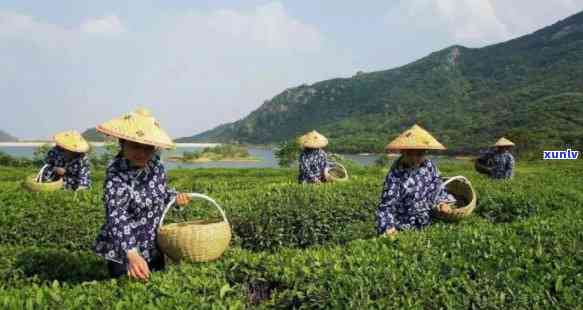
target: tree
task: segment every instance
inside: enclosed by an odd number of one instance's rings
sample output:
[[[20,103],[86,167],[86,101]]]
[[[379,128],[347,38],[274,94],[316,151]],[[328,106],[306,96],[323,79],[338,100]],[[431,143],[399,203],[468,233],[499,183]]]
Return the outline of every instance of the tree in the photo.
[[[290,167],[294,162],[298,160],[298,158],[301,148],[297,140],[293,139],[294,140],[285,141],[280,143],[275,153],[275,156],[278,160],[278,165],[281,167]]]

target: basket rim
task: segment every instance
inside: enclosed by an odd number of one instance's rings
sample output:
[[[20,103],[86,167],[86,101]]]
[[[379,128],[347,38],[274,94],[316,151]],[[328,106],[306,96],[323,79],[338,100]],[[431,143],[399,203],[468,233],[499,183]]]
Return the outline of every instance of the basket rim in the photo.
[[[225,226],[225,225],[230,227],[229,223],[217,218],[218,219],[211,219],[207,220],[205,219],[195,220],[184,222],[170,223],[160,226],[159,231],[180,228],[184,228],[184,226],[191,226],[189,227],[195,226],[200,227],[221,226]],[[209,221],[214,221],[213,222],[201,224],[201,222],[207,222]]]
[[[32,183],[40,185],[55,185],[61,183],[63,183],[63,179],[62,178],[56,181],[44,182],[37,182],[36,179],[37,176],[35,175],[29,175],[26,180]]]
[[[339,181],[343,181],[348,180],[349,176],[347,169],[341,164],[337,162],[333,161],[329,161],[326,168],[324,172],[326,179],[334,180]],[[333,170],[334,169],[339,170],[343,172],[344,175],[340,177],[336,177],[329,173],[329,172]]]
[[[223,209],[215,200],[208,196],[203,194],[195,193],[185,193],[192,198],[192,199],[197,198],[205,200],[209,202],[215,207],[218,209],[223,219],[223,221],[229,224],[229,222]],[[166,218],[167,212],[172,208],[170,208],[176,201],[176,197],[174,197],[167,205],[165,211],[164,211],[159,223],[158,224],[158,229],[159,231],[162,226],[164,226],[164,219]],[[194,221],[199,220],[198,218]]]
[[[471,212],[476,207],[477,199],[477,195],[471,183],[467,178],[460,176],[458,177],[453,177],[449,178],[452,179],[446,186],[451,182],[457,181],[468,186],[470,190],[472,195],[472,199],[465,206],[456,208],[450,208],[449,211],[442,211],[437,209],[433,209],[433,211],[437,217],[444,217],[446,218],[457,217],[461,218],[468,215],[464,215],[465,212]]]

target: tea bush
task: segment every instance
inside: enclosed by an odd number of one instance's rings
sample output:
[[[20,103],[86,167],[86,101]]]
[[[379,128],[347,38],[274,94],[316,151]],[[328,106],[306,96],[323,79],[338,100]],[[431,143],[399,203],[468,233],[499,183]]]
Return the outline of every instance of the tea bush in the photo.
[[[410,308],[524,308],[581,308],[583,281],[583,191],[583,168],[577,163],[531,163],[519,166],[514,181],[495,182],[471,171],[471,164],[442,161],[439,165],[443,175],[465,175],[471,180],[479,196],[475,215],[459,223],[438,222],[423,231],[401,233],[394,239],[376,237],[374,230],[374,214],[387,168],[358,168],[351,172],[351,182],[316,186],[297,185],[295,181],[297,171],[286,169],[208,169],[171,171],[169,182],[179,190],[201,192],[209,195],[223,205],[233,226],[234,238],[232,246],[220,260],[209,263],[172,265],[164,272],[154,274],[148,283],[132,282],[126,279],[108,281],[104,262],[88,250],[103,220],[104,213],[101,201],[103,172],[94,172],[94,188],[86,192],[29,193],[21,189],[20,181],[33,170],[0,167],[0,263],[0,309],[83,308],[199,308],[206,309],[281,308],[346,308],[363,309]],[[196,201],[183,212],[173,211],[167,221],[178,221],[199,217],[216,217],[218,213],[205,203]]]

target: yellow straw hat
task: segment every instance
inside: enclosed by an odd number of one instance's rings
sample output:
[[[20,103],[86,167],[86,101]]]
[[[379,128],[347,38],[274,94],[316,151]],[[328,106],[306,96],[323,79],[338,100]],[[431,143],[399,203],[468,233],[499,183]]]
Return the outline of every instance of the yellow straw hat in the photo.
[[[150,111],[144,108],[139,108],[134,111],[120,117],[101,124],[96,127],[97,131],[101,132],[107,135],[143,144],[156,146],[162,148],[174,148],[174,143],[167,133],[162,129],[161,129],[158,121],[151,115]]]
[[[87,141],[82,137],[80,133],[74,130],[60,132],[54,135],[53,139],[57,145],[66,150],[78,153],[84,153],[88,152],[90,147]]]
[[[504,137],[502,137],[496,142],[494,146],[515,146],[515,144],[511,141],[508,139]]]
[[[442,150],[446,149],[441,143],[434,138],[431,134],[421,127],[417,125],[414,125],[396,138],[385,147],[389,150],[416,149],[433,150]]]
[[[298,141],[302,147],[307,148],[322,148],[328,145],[328,139],[324,136],[314,130],[300,137]]]

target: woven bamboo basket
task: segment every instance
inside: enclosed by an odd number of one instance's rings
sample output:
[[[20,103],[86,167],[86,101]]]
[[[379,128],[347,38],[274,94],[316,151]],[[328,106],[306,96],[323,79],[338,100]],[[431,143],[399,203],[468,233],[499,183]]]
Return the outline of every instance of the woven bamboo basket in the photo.
[[[327,182],[342,181],[347,181],[349,177],[348,178],[348,173],[345,167],[339,163],[335,162],[328,162],[327,166],[324,172],[325,178]]]
[[[48,166],[46,165],[42,167],[37,175],[32,175],[27,177],[24,182],[24,187],[28,190],[32,192],[50,192],[59,190],[63,188],[63,180],[62,178],[56,181],[50,182],[41,182],[41,177],[44,171]]]
[[[434,208],[434,216],[441,219],[452,221],[458,221],[469,216],[472,213],[476,206],[477,198],[476,194],[469,180],[462,176],[454,176],[456,177],[447,178],[443,184],[448,192],[454,196],[457,200],[455,205],[450,205],[446,210]]]
[[[205,262],[214,260],[220,257],[228,247],[231,239],[231,230],[230,225],[223,209],[211,198],[205,195],[195,193],[187,194],[192,198],[204,199],[214,205],[220,212],[222,216],[222,220],[197,220],[180,223],[167,224],[162,226],[164,219],[174,200],[168,205],[161,219],[157,237],[157,242],[162,252],[175,262],[185,261],[188,262]]]

